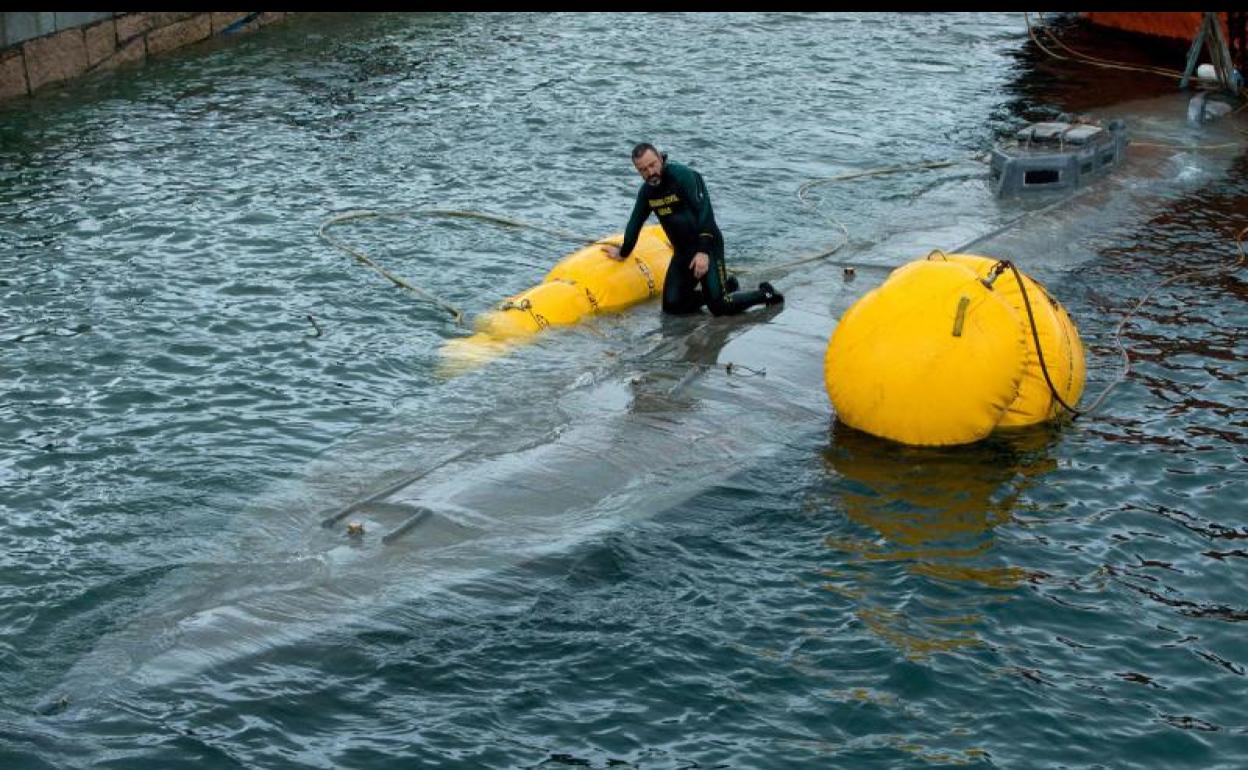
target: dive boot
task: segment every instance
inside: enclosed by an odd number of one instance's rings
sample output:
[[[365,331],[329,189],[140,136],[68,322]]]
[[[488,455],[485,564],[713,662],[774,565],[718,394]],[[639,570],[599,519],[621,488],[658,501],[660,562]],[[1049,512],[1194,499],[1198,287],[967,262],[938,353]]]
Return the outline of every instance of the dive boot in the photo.
[[[784,296],[779,292],[768,282],[761,282],[758,287],[764,296],[766,305],[770,306],[784,303]]]

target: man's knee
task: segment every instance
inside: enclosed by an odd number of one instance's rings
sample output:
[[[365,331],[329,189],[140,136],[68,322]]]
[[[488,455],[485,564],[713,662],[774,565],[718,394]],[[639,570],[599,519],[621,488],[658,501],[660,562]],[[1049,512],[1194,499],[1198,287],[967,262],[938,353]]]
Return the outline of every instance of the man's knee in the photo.
[[[701,303],[695,299],[691,299],[687,297],[670,297],[665,294],[662,301],[662,309],[664,313],[681,315],[695,312],[700,309]]]

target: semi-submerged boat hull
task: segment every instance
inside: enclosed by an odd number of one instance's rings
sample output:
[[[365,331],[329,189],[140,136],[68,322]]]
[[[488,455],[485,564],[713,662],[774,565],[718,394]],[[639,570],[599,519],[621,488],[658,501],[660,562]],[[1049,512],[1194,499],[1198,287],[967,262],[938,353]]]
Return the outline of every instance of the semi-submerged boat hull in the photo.
[[[925,194],[938,198],[944,213],[940,226],[913,222],[907,200],[877,200],[876,229],[836,255],[837,262],[812,263],[775,278],[787,303],[733,317],[662,317],[656,302],[605,317],[595,334],[579,334],[577,327],[549,330],[513,353],[428,392],[389,422],[350,437],[245,509],[197,563],[174,565],[145,582],[127,624],[98,635],[64,678],[47,688],[44,710],[99,712],[129,693],[199,675],[220,676],[314,635],[395,623],[405,607],[505,570],[541,559],[660,514],[795,444],[827,445],[835,417],[824,386],[824,354],[837,320],[862,294],[883,282],[892,269],[938,248],[1011,259],[1061,294],[1056,277],[1096,258],[1095,238],[1109,227],[1142,225],[1177,195],[1222,174],[1237,155],[1149,147],[1131,156],[1119,171],[1073,194],[1049,199],[997,199],[986,180],[951,180]],[[1176,145],[1190,140],[1181,94],[1113,110],[1142,132]],[[394,492],[356,509],[330,528],[322,525],[327,516],[391,488]],[[420,521],[387,544],[381,538],[422,510]],[[362,538],[345,534],[347,519],[364,524]],[[74,717],[66,716],[65,737],[72,740]]]

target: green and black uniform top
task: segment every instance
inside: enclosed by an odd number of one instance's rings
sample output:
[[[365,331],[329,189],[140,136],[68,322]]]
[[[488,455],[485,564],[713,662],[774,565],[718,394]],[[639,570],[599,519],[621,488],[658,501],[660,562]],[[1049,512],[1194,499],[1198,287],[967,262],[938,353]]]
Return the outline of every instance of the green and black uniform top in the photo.
[[[715,221],[711,203],[703,178],[699,173],[679,163],[665,161],[659,186],[652,186],[643,181],[626,228],[620,254],[627,257],[634,248],[643,225],[652,212],[656,215],[674,249],[674,254],[690,258],[697,252],[713,253],[717,248],[722,251],[723,237]]]

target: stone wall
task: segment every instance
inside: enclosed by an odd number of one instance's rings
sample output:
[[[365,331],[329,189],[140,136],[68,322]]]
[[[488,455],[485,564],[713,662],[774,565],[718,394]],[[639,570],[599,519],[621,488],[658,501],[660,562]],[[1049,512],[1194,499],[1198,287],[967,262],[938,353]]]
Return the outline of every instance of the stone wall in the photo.
[[[67,81],[89,73],[111,70],[125,64],[138,62],[220,35],[247,31],[282,20],[290,14],[282,12],[249,13],[245,12],[6,12],[0,15],[0,39],[5,44],[0,50],[0,100],[8,100],[32,94],[48,86]]]

